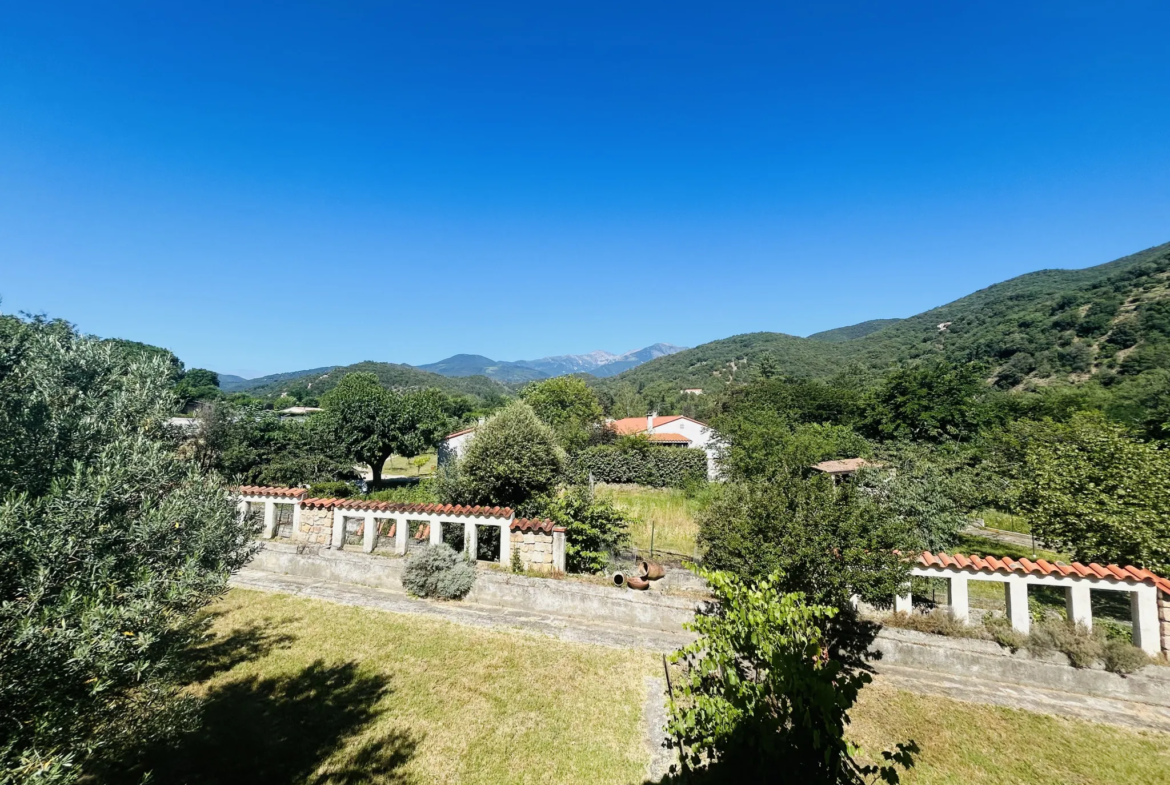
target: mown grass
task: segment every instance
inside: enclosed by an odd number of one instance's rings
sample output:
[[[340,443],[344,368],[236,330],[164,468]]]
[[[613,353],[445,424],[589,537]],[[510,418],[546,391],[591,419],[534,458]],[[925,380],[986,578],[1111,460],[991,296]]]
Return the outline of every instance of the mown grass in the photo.
[[[1141,732],[999,707],[985,706],[904,692],[885,685],[880,680],[864,689],[854,710],[849,735],[872,758],[896,742],[913,739],[921,750],[916,766],[902,779],[906,785],[1118,785],[1165,785],[1170,779],[1170,734]]]
[[[654,671],[655,659],[646,653],[570,644],[522,633],[495,632],[428,619],[236,589],[214,608],[216,638],[208,648],[230,649],[230,641],[242,642],[239,655],[211,657],[219,663],[193,691],[206,699],[204,727],[174,749],[162,750],[155,756],[155,781],[197,783],[473,783],[628,783],[641,781],[646,761],[641,725],[645,675]]]
[[[632,545],[640,551],[650,552],[652,536],[655,551],[662,551],[689,558],[695,556],[698,525],[695,516],[701,504],[699,500],[688,497],[684,491],[677,489],[660,489],[631,485],[617,485],[597,484],[596,491],[597,495],[611,500],[618,506],[632,513],[638,519],[630,530]]]
[[[978,517],[982,518],[986,527],[1025,534],[1031,534],[1029,522],[1021,516],[1015,515],[992,509],[986,509],[978,512]]]
[[[411,462],[416,459],[403,456],[394,455],[386,461],[383,467],[383,476],[425,476],[434,474],[437,469],[437,457],[434,453],[426,455],[427,461],[420,467]],[[417,456],[420,458],[425,456]]]
[[[647,759],[641,718],[645,675],[657,672],[661,662],[649,654],[567,643],[519,632],[488,631],[439,621],[280,595],[234,590],[212,609],[214,636],[202,650],[203,673],[191,692],[203,698],[203,726],[178,744],[159,748],[151,757],[155,782],[344,785],[368,783],[642,783]],[[872,757],[899,741],[914,739],[922,751],[906,783],[1017,783],[1029,785],[1132,783],[1164,783],[1170,760],[1170,735],[1139,732],[908,693],[885,685],[880,680],[863,690],[848,734]],[[110,783],[137,782],[142,772],[123,772],[103,778]]]

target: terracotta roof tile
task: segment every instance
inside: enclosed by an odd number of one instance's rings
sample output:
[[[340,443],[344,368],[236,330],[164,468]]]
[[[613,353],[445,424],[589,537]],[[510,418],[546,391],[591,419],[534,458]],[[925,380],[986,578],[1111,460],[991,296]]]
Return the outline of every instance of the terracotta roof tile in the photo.
[[[956,566],[960,569],[991,573],[1018,573],[1047,575],[1055,573],[1061,576],[1097,577],[1152,584],[1165,594],[1170,595],[1170,580],[1142,568],[1111,564],[1103,567],[1095,563],[1085,566],[1075,561],[1071,564],[1053,563],[1041,559],[1034,562],[1026,558],[1016,560],[1009,558],[998,559],[992,556],[934,553],[925,550],[917,557],[917,562],[924,567],[949,567]]]
[[[260,496],[269,496],[294,498],[302,496],[307,492],[307,488],[291,487],[255,486],[239,486],[238,491],[241,495]]]
[[[510,526],[510,531],[538,531],[548,533],[558,530],[564,531],[563,527],[554,527],[553,521],[549,519],[514,519]]]
[[[609,427],[619,435],[630,435],[645,432],[647,424],[647,416],[641,417],[630,417],[613,420],[608,423]],[[655,429],[682,419],[690,420],[704,427],[708,427],[705,423],[680,415],[672,416],[658,416],[654,418],[653,423]]]
[[[470,433],[476,431],[478,426],[473,426],[468,428],[448,434],[442,438],[445,440],[453,438]]]
[[[648,435],[649,440],[654,442],[677,443],[691,443],[690,439],[680,434],[672,433],[664,433],[656,432]]]
[[[302,501],[302,506],[315,509],[335,509],[357,511],[389,512],[399,514],[411,514],[411,513],[460,517],[477,517],[510,518],[513,514],[513,509],[506,507],[498,507],[428,504],[403,503],[347,498],[309,498]]]
[[[837,474],[849,472],[854,472],[862,468],[869,467],[880,467],[881,464],[871,462],[863,458],[852,458],[848,459],[823,461],[810,467],[828,474]]]

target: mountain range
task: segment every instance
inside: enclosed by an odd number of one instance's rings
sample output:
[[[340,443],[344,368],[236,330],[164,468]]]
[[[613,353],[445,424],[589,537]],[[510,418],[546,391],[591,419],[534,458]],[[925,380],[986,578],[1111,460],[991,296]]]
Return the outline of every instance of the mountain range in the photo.
[[[458,354],[435,363],[415,366],[422,370],[450,377],[460,377],[480,375],[503,382],[522,382],[576,373],[586,373],[599,377],[609,377],[657,358],[683,351],[684,347],[663,343],[656,343],[651,346],[621,354],[615,354],[601,350],[586,354],[550,356],[534,360],[498,361],[479,355]]]
[[[779,373],[792,377],[825,378],[849,369],[876,373],[895,364],[938,356],[962,362],[975,361],[985,365],[989,382],[1006,389],[1026,383],[1078,382],[1093,378],[1126,380],[1149,371],[1170,372],[1170,247],[1170,242],[1105,264],[1074,270],[1041,270],[1004,281],[909,318],[871,320],[802,337],[772,331],[732,336],[687,349],[661,343],[622,355],[600,352],[508,362],[475,355],[458,355],[420,367],[375,362],[282,374],[244,382],[258,395],[276,395],[296,384],[304,385],[318,395],[349,371],[374,371],[387,386],[430,386],[482,398],[505,393],[528,381],[569,373],[586,373],[596,378],[590,384],[611,393],[627,382],[658,406],[671,406],[685,388],[700,388],[709,393],[753,377],[763,356],[768,355]]]

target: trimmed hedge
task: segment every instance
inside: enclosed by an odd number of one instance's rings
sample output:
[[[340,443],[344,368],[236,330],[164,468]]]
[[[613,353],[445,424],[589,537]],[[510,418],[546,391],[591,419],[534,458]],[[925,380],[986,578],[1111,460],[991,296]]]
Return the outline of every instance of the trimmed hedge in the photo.
[[[683,487],[691,482],[701,482],[707,479],[707,453],[701,449],[655,446],[640,450],[625,450],[611,446],[598,446],[583,450],[571,457],[568,469],[570,478],[576,482],[585,482],[591,472],[596,481],[610,483],[630,483],[656,487]]]

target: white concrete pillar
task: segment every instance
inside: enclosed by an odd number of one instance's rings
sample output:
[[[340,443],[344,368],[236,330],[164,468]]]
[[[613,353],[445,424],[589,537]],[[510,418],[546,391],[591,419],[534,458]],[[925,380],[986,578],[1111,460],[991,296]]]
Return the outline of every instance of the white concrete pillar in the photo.
[[[1151,586],[1141,585],[1131,592],[1131,609],[1133,629],[1133,644],[1152,656],[1157,655],[1161,650],[1159,623],[1157,604],[1157,589]]]
[[[565,545],[566,541],[565,532],[561,531],[553,531],[553,551],[552,555],[553,561],[553,570],[561,572],[566,571],[566,560]]]
[[[363,539],[363,552],[370,553],[374,550],[377,539],[377,522],[372,513],[367,513],[364,518]]]
[[[1030,619],[1027,592],[1027,584],[1022,578],[1014,576],[1005,580],[1005,602],[1008,616],[1014,629],[1024,634],[1028,634],[1030,629]]]
[[[948,604],[952,618],[965,624],[969,622],[968,579],[966,575],[955,575],[948,578]]]
[[[296,539],[300,531],[301,511],[301,504],[299,500],[293,503],[293,520],[292,529],[293,535],[292,539]]]
[[[275,518],[275,503],[272,501],[264,501],[264,522],[263,537],[266,539],[272,539],[275,534],[276,519]]]
[[[237,507],[241,521],[243,521],[247,516],[250,510],[249,503],[246,499],[242,499],[238,502]]]
[[[435,545],[442,542],[442,524],[437,518],[430,522],[430,536],[429,540],[430,544]]]
[[[1079,625],[1084,625],[1087,629],[1092,629],[1092,617],[1090,588],[1088,584],[1077,582],[1065,588],[1066,613],[1069,621]]]
[[[500,536],[500,563],[505,567],[510,568],[511,562],[511,537],[510,520],[500,526],[501,533]],[[554,563],[555,561],[555,546],[554,548]]]
[[[345,537],[345,516],[343,511],[335,509],[333,515],[333,523],[331,548],[336,549],[342,549]]]
[[[474,521],[464,521],[464,547],[463,551],[469,560],[475,561],[477,554],[477,531]]]
[[[408,524],[406,518],[394,519],[396,528],[395,537],[395,552],[401,556],[405,555],[407,546]]]
[[[912,595],[909,586],[905,586],[906,590],[904,594],[900,594],[895,597],[894,606],[895,612],[901,612],[910,613],[912,610]]]

